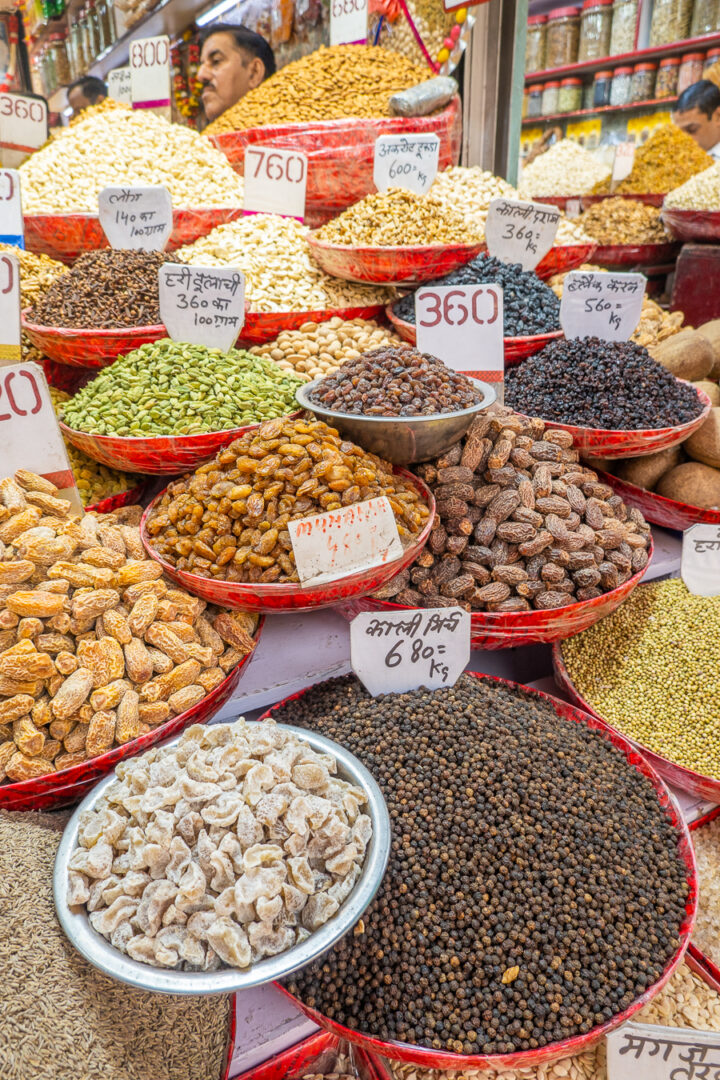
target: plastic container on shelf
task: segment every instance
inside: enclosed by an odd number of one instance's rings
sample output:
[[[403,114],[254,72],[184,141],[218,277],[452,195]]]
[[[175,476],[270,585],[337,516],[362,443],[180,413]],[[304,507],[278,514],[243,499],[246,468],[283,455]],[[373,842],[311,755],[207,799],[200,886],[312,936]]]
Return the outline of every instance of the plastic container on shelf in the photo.
[[[71,81],[71,72],[68,54],[68,30],[51,35],[50,39],[54,61],[57,85],[62,86],[68,85]]]
[[[578,62],[584,62],[600,59],[609,55],[613,13],[613,0],[584,0],[582,8],[578,55]]]
[[[613,73],[611,70],[603,70],[595,73],[593,84],[593,107],[598,108],[606,106],[610,103],[610,97]]]
[[[681,60],[679,68],[677,87],[678,96],[685,89],[694,83],[702,80],[703,66],[703,52],[691,52],[681,56]]]
[[[582,109],[583,99],[583,88],[582,79],[574,77],[570,77],[560,81],[560,87],[558,95],[557,110],[560,113],[573,112]]]
[[[609,52],[612,57],[633,52],[635,44],[637,20],[638,0],[614,0],[613,6],[612,23]]]
[[[679,74],[680,58],[676,57],[669,57],[660,61],[656,80],[655,91],[655,97],[658,99],[676,96]]]
[[[569,65],[577,61],[580,26],[580,8],[571,6],[555,8],[549,12],[546,31],[546,64],[548,69]]]
[[[649,47],[656,47],[677,42],[686,39],[689,35],[691,23],[693,0],[655,0],[651,21]]]
[[[527,118],[537,118],[542,116],[542,108],[543,88],[542,84],[536,84],[527,88]]]
[[[542,116],[552,115],[558,113],[559,93],[560,82],[557,80],[550,80],[544,84],[542,96]]]
[[[657,71],[657,64],[644,62],[636,65],[633,69],[631,85],[631,102],[647,101],[653,98]]]
[[[591,78],[590,80],[584,83],[582,94],[582,109],[592,109],[594,105],[594,84]]]
[[[632,85],[632,66],[622,66],[615,69],[612,80],[610,95],[610,105],[617,106],[626,105],[630,103],[632,99],[631,85]]]
[[[708,51],[704,59],[703,74],[703,78],[707,78],[707,74],[711,67],[720,60],[720,48],[716,48]],[[720,19],[720,12],[718,12],[718,16]]]
[[[717,31],[720,27],[720,3],[716,0],[694,0],[694,4],[690,32],[690,37],[696,37]]]
[[[527,24],[525,63],[525,71],[527,75],[545,69],[547,15],[536,15],[529,18]]]

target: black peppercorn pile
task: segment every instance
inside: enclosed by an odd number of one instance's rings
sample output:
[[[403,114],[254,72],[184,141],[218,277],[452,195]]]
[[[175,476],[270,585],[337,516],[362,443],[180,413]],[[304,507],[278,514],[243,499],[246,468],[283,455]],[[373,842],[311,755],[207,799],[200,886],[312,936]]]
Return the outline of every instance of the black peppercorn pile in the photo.
[[[523,271],[519,264],[507,264],[494,257],[482,254],[444,277],[423,283],[423,289],[438,286],[488,284],[497,284],[503,288],[504,337],[521,337],[560,330],[559,317],[560,301],[553,291],[533,271]],[[415,293],[409,293],[393,305],[393,311],[396,316],[410,323],[415,323]]]
[[[348,360],[334,373],[321,380],[309,395],[311,401],[336,411],[359,415],[412,416],[450,413],[468,408],[482,400],[483,396],[464,375],[451,370],[438,358],[410,347],[382,346]]]
[[[680,381],[650,356],[646,348],[631,341],[612,342],[590,337],[583,339],[563,339],[554,341],[518,366],[507,370],[505,382],[505,404],[525,414],[556,422],[601,429],[618,430],[656,429],[686,423],[699,415],[703,407],[694,387]]]
[[[78,258],[73,267],[56,279],[30,314],[29,321],[45,326],[79,328],[110,329],[160,324],[158,273],[159,267],[166,262],[180,262],[173,255],[139,250],[100,250],[85,253]]]
[[[329,680],[273,713],[274,719],[318,731],[345,746],[373,773],[385,796],[391,818],[392,844],[388,869],[378,894],[359,925],[318,962],[287,980],[287,987],[308,1005],[347,1027],[373,1036],[462,1053],[504,1053],[531,1049],[587,1032],[620,1012],[655,982],[677,949],[687,893],[685,868],[677,853],[677,838],[648,780],[628,765],[622,753],[585,726],[562,720],[548,704],[518,691],[464,674],[453,689],[371,698],[353,677]]]

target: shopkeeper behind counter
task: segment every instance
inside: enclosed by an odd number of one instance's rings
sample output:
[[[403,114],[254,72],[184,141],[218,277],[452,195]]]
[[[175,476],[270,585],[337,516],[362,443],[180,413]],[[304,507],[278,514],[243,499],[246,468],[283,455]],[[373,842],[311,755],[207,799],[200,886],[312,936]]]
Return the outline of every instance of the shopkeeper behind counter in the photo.
[[[720,161],[720,90],[715,83],[707,79],[703,79],[686,88],[679,97],[673,111],[673,119],[676,125],[692,136],[699,145],[717,161]]]
[[[201,35],[201,62],[197,77],[203,85],[202,102],[207,121],[213,121],[276,71],[276,64],[273,50],[262,36],[242,26],[225,23],[216,23],[207,27]]]

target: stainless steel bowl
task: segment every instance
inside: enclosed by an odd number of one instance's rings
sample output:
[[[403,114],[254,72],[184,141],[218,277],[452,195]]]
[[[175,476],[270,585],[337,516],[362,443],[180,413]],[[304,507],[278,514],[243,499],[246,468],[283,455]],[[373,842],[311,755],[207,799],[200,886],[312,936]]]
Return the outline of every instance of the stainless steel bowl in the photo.
[[[484,398],[477,404],[457,412],[424,416],[394,417],[366,416],[334,411],[310,400],[309,394],[322,380],[306,383],[295,392],[299,404],[339,431],[342,436],[355,442],[365,449],[396,465],[406,465],[431,459],[440,455],[465,434],[476,415],[490,407],[498,397],[494,386],[479,380],[469,379]]]
[[[86,960],[109,976],[127,984],[158,993],[204,995],[249,989],[282,978],[314,961],[351,930],[373,899],[382,881],[389,857],[391,833],[389,814],[382,793],[369,771],[350,752],[323,736],[291,725],[279,724],[281,728],[294,734],[319,752],[333,754],[338,764],[337,776],[365,790],[368,801],[366,811],[371,818],[373,831],[360,877],[337,913],[303,942],[276,956],[267,957],[245,970],[224,968],[215,972],[190,972],[165,969],[138,962],[111,946],[107,940],[93,929],[84,907],[70,907],[67,902],[68,863],[77,846],[79,818],[83,812],[94,808],[106,790],[116,779],[114,774],[97,785],[79,805],[67,825],[56,856],[53,879],[54,900],[59,921],[70,942]],[[165,745],[173,746],[178,738]]]

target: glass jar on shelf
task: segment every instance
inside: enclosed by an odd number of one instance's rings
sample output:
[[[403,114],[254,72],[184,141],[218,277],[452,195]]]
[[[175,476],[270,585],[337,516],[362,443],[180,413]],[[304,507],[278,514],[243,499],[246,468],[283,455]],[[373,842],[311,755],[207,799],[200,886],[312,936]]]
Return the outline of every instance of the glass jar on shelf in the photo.
[[[68,53],[68,30],[51,35],[55,69],[58,85],[63,86],[67,86],[72,81],[70,64]]]
[[[633,69],[631,85],[631,99],[632,103],[652,100],[655,92],[655,84],[657,69],[657,65],[653,63],[645,62],[636,65]]]
[[[100,52],[98,31],[97,24],[97,13],[95,7],[94,0],[90,0],[86,7],[86,18],[88,45],[88,49],[90,56],[90,65],[94,62]]]
[[[580,26],[580,7],[562,7],[551,10],[548,15],[546,30],[546,53],[545,62],[548,69],[565,66],[576,62],[578,58],[578,46]]]
[[[559,113],[558,107],[559,89],[560,84],[559,80],[550,80],[544,84],[542,95],[542,117]]]
[[[525,63],[525,71],[527,75],[545,69],[546,33],[547,15],[536,15],[529,18],[527,24]]]
[[[543,89],[542,84],[536,84],[528,87],[527,96],[527,118],[539,118],[542,114],[542,105]]]
[[[716,0],[694,0],[693,12],[691,23],[690,36],[695,37],[714,32],[720,29],[720,3]]]
[[[70,36],[71,44],[70,48],[73,65],[73,79],[79,78],[87,69],[82,38],[82,29],[79,16],[72,24],[70,28]]]
[[[615,106],[621,106],[631,104],[632,66],[620,66],[614,70],[611,84],[610,99],[610,105]]]
[[[583,86],[582,101],[582,109],[592,109],[594,105],[594,83],[591,77]]]
[[[595,73],[593,84],[593,108],[600,108],[606,106],[610,103],[610,95],[612,79],[613,74],[611,70],[603,70]]]
[[[656,47],[681,41],[688,37],[690,30],[692,11],[692,0],[655,0],[652,13],[649,46]]]
[[[575,77],[569,77],[560,81],[557,109],[558,113],[565,113],[579,111],[582,107],[583,88],[582,83],[582,79]]]
[[[609,55],[613,12],[613,0],[584,0],[582,7],[581,21],[578,56],[578,62],[584,62],[600,59]]]
[[[720,48],[715,48],[708,51],[705,57],[703,69],[703,78],[707,78],[707,73],[720,59]]]
[[[626,55],[634,50],[637,20],[638,0],[614,0],[613,6],[612,25],[610,41],[610,56]]]
[[[680,57],[669,57],[660,61],[657,76],[655,90],[655,98],[659,99],[676,96],[679,73]]]
[[[678,75],[677,90],[678,96],[685,89],[702,78],[703,66],[703,54],[700,52],[693,52],[682,55]]]

